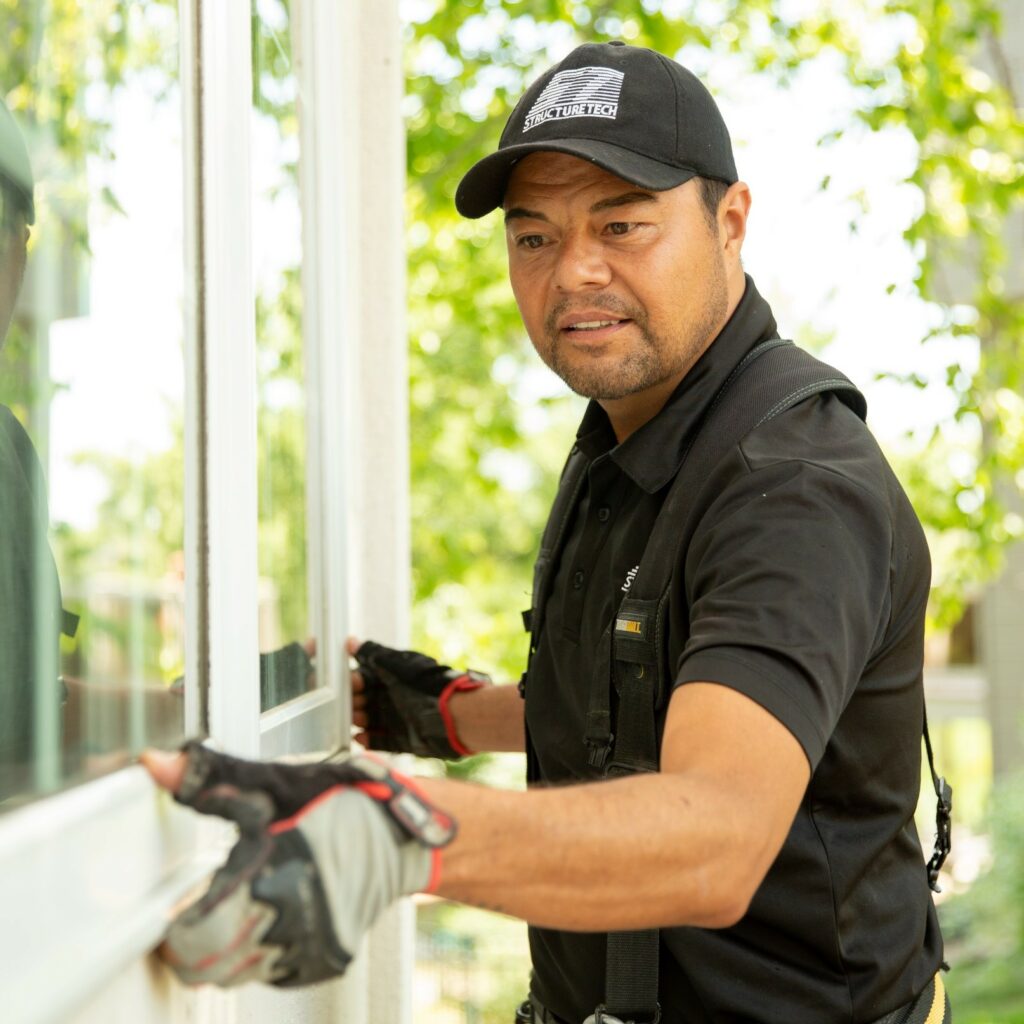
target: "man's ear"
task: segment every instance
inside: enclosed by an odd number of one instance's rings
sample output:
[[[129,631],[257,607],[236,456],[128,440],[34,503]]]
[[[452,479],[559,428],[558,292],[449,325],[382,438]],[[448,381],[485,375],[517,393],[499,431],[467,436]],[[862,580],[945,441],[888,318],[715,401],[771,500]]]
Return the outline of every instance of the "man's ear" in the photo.
[[[735,258],[738,263],[746,231],[746,226],[752,200],[749,186],[741,180],[730,186],[720,202],[718,213],[719,229],[725,255]]]

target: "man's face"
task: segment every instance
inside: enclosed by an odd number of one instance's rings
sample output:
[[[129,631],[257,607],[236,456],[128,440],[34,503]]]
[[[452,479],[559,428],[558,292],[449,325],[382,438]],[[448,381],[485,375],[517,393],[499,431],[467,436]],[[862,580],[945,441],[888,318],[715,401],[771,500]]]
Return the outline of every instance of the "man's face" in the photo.
[[[646,191],[576,157],[550,152],[531,153],[514,168],[504,198],[511,284],[528,334],[543,361],[576,392],[587,397],[610,400],[660,393],[680,380],[724,325],[729,302],[725,261],[717,227],[709,225],[702,206],[698,182],[692,180],[670,191]]]
[[[6,223],[0,222],[0,346],[5,339],[23,279],[26,265],[29,230],[23,218],[14,217]]]

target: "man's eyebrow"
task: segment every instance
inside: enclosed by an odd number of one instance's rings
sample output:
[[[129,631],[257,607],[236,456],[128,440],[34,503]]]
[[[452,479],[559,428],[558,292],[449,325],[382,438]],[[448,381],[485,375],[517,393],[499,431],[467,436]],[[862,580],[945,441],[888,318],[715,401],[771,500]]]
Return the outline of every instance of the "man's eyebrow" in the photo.
[[[655,203],[659,201],[657,195],[650,192],[634,190],[630,192],[600,200],[590,207],[589,213],[596,213],[600,211],[637,203]],[[546,221],[550,220],[545,214],[521,207],[512,207],[505,211],[504,217],[506,224],[513,219],[519,218]]]
[[[511,220],[516,218],[533,219],[546,221],[550,220],[543,213],[520,207],[512,207],[505,211],[504,218],[506,224]]]
[[[604,210],[637,203],[651,202],[655,203],[659,201],[656,195],[646,191],[633,191],[601,200],[590,207],[590,212],[595,213]]]

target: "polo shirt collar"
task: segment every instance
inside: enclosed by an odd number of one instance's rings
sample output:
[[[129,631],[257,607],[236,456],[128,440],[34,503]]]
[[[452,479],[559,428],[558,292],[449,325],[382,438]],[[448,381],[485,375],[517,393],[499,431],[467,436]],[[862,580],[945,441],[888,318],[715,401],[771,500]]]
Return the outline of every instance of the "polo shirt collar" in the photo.
[[[758,292],[750,276],[745,275],[746,287],[738,306],[720,333],[682,380],[657,415],[623,442],[618,444],[606,413],[595,400],[589,403],[577,434],[577,445],[591,460],[606,453],[642,490],[653,494],[662,488],[677,474],[688,442],[708,406],[732,370],[756,344],[778,336],[777,326],[770,307]]]

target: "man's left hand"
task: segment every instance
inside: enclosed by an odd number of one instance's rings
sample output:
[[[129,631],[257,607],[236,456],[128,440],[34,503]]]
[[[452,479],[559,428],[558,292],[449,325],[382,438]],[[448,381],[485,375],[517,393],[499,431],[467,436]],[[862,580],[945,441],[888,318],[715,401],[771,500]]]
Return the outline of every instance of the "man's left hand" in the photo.
[[[311,984],[344,973],[365,932],[387,905],[402,895],[434,890],[438,882],[440,850],[455,836],[454,820],[431,805],[410,780],[391,772],[382,762],[363,756],[339,764],[286,765],[251,762],[219,754],[192,741],[176,757],[149,752],[142,761],[158,783],[175,792],[175,799],[199,812],[223,816],[237,823],[241,836],[205,894],[172,922],[160,953],[186,984],[210,982],[226,987],[257,980],[283,987]]]

